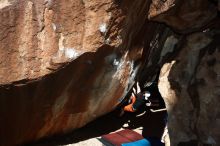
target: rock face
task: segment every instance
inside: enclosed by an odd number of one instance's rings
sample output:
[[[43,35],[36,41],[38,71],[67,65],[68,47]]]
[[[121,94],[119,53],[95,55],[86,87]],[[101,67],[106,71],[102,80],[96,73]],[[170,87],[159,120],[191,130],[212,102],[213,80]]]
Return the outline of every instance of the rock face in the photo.
[[[14,145],[24,143],[55,134],[61,134],[83,126],[90,121],[114,109],[117,105],[122,100],[133,83],[140,65],[141,64],[135,61],[141,60],[143,49],[131,41],[137,38],[138,34],[145,23],[149,2],[142,0],[137,0],[132,2],[107,0],[108,1],[96,0],[71,0],[67,1],[59,0],[40,0],[36,1],[32,0],[4,0],[0,2],[0,117],[0,145]]]
[[[198,30],[202,27],[206,25],[211,20],[216,17],[217,13],[217,7],[212,3],[208,0],[193,0],[189,1],[175,0],[152,0],[152,3],[149,10],[148,18],[151,20],[157,21],[159,22],[163,22],[172,27],[177,31],[184,33],[188,33],[189,32]]]
[[[220,93],[220,80],[219,76],[220,72],[220,65],[219,61],[220,53],[219,46],[220,48],[219,40],[220,34],[214,34],[216,33],[211,31],[209,32],[201,32],[192,34],[186,37],[186,41],[178,55],[171,61],[164,64],[160,72],[159,87],[160,92],[164,98],[169,114],[169,132],[171,139],[172,145],[184,145],[182,144],[191,145],[206,144],[213,145],[213,144],[220,145],[220,140],[219,139],[220,135],[219,131],[220,125],[219,109],[218,109],[220,101],[219,97]]]
[[[214,20],[207,26],[208,21],[216,14],[216,7],[212,9],[208,9],[209,6],[214,6],[213,4],[207,1],[199,2],[200,1],[188,2],[192,4],[191,8],[195,8],[192,15],[187,18],[183,15],[178,15],[183,12],[187,15],[192,12],[187,8],[183,8],[187,5],[187,2],[182,2],[182,5],[173,6],[174,8],[167,9],[171,5],[171,1],[167,1],[162,4],[157,1],[153,2],[150,9],[150,14],[153,18],[154,5],[161,7],[155,14],[155,21],[165,22],[174,30],[184,34],[184,35],[173,33],[168,30],[164,29],[162,34],[158,34],[152,42],[152,44],[156,44],[156,50],[152,49],[150,61],[155,63],[153,68],[152,63],[148,63],[147,67],[148,69],[159,70],[161,67],[158,86],[161,94],[165,101],[168,112],[168,125],[171,143],[171,145],[176,146],[218,145],[220,145],[220,119],[220,114],[219,105],[220,101],[219,97],[220,93],[220,80],[219,76],[220,72],[220,49],[219,17]],[[197,12],[203,10],[198,6],[203,6],[203,8],[207,8],[208,14],[200,13],[201,18],[198,23]],[[196,28],[198,32],[188,33],[195,31]],[[178,5],[178,1],[172,1],[174,2]],[[204,30],[204,25],[207,25]],[[186,22],[190,20],[188,24]],[[159,53],[161,55],[157,57]]]
[[[220,49],[220,31],[220,18],[216,16],[217,12],[217,1],[213,3],[209,1],[192,1],[188,2],[175,0],[173,1],[161,1],[153,0],[149,10],[148,17],[152,20],[160,22],[165,22],[169,27],[158,25],[156,28],[153,39],[147,45],[149,52],[148,59],[141,76],[144,81],[151,81],[153,75],[160,71],[158,87],[161,94],[165,101],[168,113],[168,125],[171,143],[172,146],[186,146],[209,145],[220,145],[220,133],[218,129],[220,129],[220,112],[219,108],[220,82],[219,73],[220,75]],[[207,7],[214,7],[211,9]]]
[[[7,1],[8,5],[2,8],[1,9],[1,58],[0,63],[1,73],[0,84],[9,84],[12,82],[23,80],[30,80],[38,78],[53,72],[64,64],[70,62],[86,52],[95,52],[105,44],[104,42],[109,38],[112,41],[109,41],[109,46],[120,45],[120,40],[117,40],[117,36],[120,37],[119,30],[111,31],[115,34],[115,38],[109,37],[113,34],[108,34],[110,29],[111,19],[114,19],[112,13],[119,11],[113,5],[111,1],[107,1],[104,3],[100,3],[100,1],[93,2],[87,1],[86,2],[78,0],[73,2],[69,1],[66,2],[62,1],[45,0],[33,1],[17,1]],[[115,11],[111,12],[110,9],[115,9]],[[120,29],[120,25],[116,28]],[[113,25],[119,25],[118,23]]]

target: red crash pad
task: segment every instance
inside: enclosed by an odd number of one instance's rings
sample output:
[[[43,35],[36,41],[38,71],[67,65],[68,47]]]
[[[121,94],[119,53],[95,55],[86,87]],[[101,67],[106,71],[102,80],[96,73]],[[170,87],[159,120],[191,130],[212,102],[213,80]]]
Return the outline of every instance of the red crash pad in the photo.
[[[143,139],[143,136],[136,132],[128,129],[124,129],[126,130],[123,130],[113,133],[105,135],[102,136],[102,139],[108,143],[109,143],[115,146],[121,146],[121,144],[135,141]]]

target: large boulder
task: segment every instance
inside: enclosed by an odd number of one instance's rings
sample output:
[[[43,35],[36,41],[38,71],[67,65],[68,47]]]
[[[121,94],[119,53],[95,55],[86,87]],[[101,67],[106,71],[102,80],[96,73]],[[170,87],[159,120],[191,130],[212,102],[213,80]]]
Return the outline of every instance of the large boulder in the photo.
[[[195,145],[202,144],[215,145],[220,145],[220,134],[218,129],[220,128],[220,110],[219,112],[220,100],[219,98],[220,92],[219,88],[220,84],[220,52],[219,48],[220,46],[219,41],[220,33],[216,34],[214,29],[213,31],[195,33],[187,36],[185,42],[177,56],[172,60],[164,64],[161,70],[159,80],[159,90],[165,101],[168,112],[168,127],[172,145]]]
[[[60,0],[40,0],[36,1],[32,0],[4,0],[0,2],[0,116],[0,145],[15,145],[30,141],[36,140],[43,137],[64,133],[80,127],[99,116],[111,111],[120,103],[133,83],[140,66],[143,49],[139,43],[138,34],[145,23],[149,2],[144,0],[129,1],[99,0],[70,0],[66,1]],[[148,35],[149,39],[153,35]],[[136,42],[131,42],[136,39]]]
[[[199,1],[195,0],[191,1],[171,0],[159,1],[161,0],[153,0],[150,6],[148,17],[151,20],[165,23],[171,29],[161,26],[156,27],[157,32],[149,44],[150,51],[148,61],[145,65],[142,75],[142,79],[145,81],[151,81],[153,74],[160,73],[159,78],[158,87],[161,94],[164,99],[167,108],[168,116],[168,126],[171,144],[173,146],[186,146],[209,145],[220,145],[220,134],[218,129],[220,129],[220,111],[218,107],[220,102],[219,98],[220,92],[220,59],[220,30],[220,19],[217,15],[217,5],[220,1],[213,1],[203,0]]]

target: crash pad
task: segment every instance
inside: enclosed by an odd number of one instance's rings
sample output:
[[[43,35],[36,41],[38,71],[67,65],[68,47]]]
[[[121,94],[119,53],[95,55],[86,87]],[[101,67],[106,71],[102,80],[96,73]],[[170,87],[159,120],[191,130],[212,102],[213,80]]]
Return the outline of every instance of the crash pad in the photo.
[[[124,129],[126,130],[122,130],[114,133],[107,134],[102,136],[102,139],[111,144],[115,146],[121,146],[122,144],[136,141],[143,139],[144,139],[143,136],[136,132],[128,129]]]
[[[121,146],[151,146],[150,142],[146,139],[142,139],[137,141],[126,143],[121,144]]]

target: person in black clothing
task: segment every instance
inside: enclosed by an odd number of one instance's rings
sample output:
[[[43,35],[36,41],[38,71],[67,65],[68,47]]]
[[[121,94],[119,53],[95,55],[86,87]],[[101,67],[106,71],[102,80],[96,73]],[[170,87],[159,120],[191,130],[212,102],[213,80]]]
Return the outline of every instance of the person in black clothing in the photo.
[[[130,112],[136,112],[142,105],[146,104],[146,106],[151,107],[158,107],[165,106],[163,102],[159,101],[162,100],[161,96],[159,93],[157,86],[157,84],[153,84],[153,82],[149,82],[149,85],[146,85],[148,91],[142,91],[141,93],[141,90],[138,81],[136,85],[137,91],[134,87],[132,94],[130,98],[130,103],[123,108],[123,111]],[[165,143],[165,146],[170,146],[169,133],[168,135],[167,121],[165,121],[166,125],[164,129],[164,131],[161,140],[160,144]],[[165,111],[166,109],[167,108],[163,108],[161,109],[156,109],[158,110],[150,109],[151,112]],[[154,145],[156,146],[160,145],[158,143],[153,144],[151,143],[152,146]],[[165,119],[167,120],[167,115]],[[159,141],[154,141],[157,142]]]

